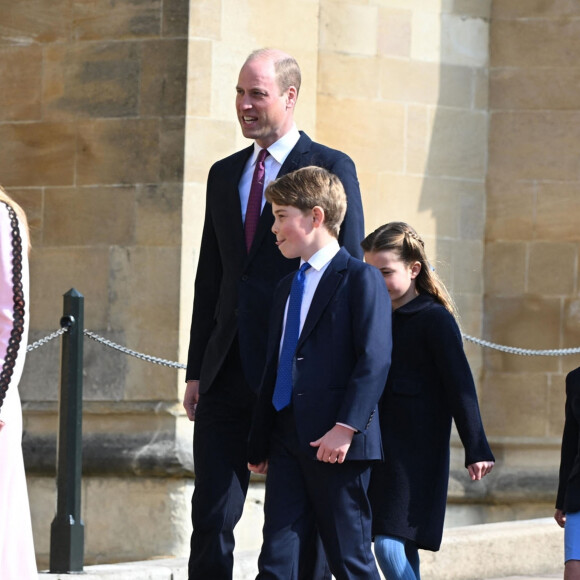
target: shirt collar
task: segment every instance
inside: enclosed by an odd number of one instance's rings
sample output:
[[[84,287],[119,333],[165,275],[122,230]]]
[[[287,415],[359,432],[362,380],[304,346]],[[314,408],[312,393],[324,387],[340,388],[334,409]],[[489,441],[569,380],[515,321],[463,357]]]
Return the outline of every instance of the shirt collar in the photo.
[[[292,128],[283,136],[277,141],[268,147],[268,150],[273,159],[281,165],[282,165],[285,160],[292,150],[300,138],[300,134],[295,124],[293,124]],[[257,157],[261,148],[258,144],[254,142],[254,149],[251,162],[253,166],[257,162]]]
[[[327,265],[335,256],[340,250],[340,246],[338,240],[334,239],[325,246],[316,252],[308,261],[312,268],[319,271]],[[301,266],[304,262],[304,260],[301,260]]]

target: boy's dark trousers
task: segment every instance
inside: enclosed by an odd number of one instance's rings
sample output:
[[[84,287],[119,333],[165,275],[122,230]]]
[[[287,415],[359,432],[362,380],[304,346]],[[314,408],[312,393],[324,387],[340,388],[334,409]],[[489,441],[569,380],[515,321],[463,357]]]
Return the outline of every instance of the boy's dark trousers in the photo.
[[[346,461],[341,464],[331,464],[314,460],[300,449],[292,408],[288,407],[277,414],[272,441],[266,485],[264,539],[258,564],[259,570],[257,580],[271,580],[275,579],[294,580],[299,577],[298,563],[304,560],[304,554],[312,545],[312,530],[317,528],[323,543],[331,572],[337,580],[380,580],[371,547],[371,510],[366,494],[370,477],[371,461]]]

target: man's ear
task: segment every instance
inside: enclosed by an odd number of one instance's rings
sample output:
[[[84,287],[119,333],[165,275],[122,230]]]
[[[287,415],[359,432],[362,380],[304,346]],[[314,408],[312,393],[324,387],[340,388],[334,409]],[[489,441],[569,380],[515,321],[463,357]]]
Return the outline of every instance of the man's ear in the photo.
[[[298,93],[298,92],[294,86],[290,86],[287,91],[286,94],[286,109],[294,109],[296,104]]]
[[[314,206],[311,211],[312,218],[314,227],[319,227],[323,224],[325,220],[325,216],[323,208],[319,206]]]

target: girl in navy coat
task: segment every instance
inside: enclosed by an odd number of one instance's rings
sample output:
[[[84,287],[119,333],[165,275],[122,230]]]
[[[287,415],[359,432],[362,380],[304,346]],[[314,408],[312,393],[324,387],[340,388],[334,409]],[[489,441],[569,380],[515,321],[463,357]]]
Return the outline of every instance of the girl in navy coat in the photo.
[[[429,265],[422,240],[411,226],[401,222],[392,222],[377,229],[362,242],[366,261],[381,271],[390,295],[393,309],[392,326],[393,346],[391,367],[379,411],[385,459],[373,469],[369,492],[373,514],[373,530],[376,558],[387,580],[416,580],[420,578],[418,548],[437,551],[441,544],[448,487],[451,425],[454,418],[465,452],[465,465],[472,480],[479,480],[491,471],[495,461],[483,429],[474,382],[463,348],[461,335],[455,316],[453,304],[443,284]]]

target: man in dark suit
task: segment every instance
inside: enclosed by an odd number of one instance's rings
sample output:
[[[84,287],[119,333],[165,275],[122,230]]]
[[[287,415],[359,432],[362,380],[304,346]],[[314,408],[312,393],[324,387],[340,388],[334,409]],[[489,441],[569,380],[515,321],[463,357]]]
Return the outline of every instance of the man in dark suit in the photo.
[[[265,162],[265,184],[279,176],[308,165],[323,166],[340,178],[348,196],[348,209],[338,240],[356,257],[362,257],[359,243],[364,236],[363,212],[355,166],[347,155],[314,142],[295,127],[293,115],[300,87],[300,69],[292,57],[278,50],[265,49],[251,53],[241,69],[236,88],[236,110],[244,136],[255,140],[253,145],[213,164],[208,176],[205,220],[196,279],[184,403],[189,419],[195,421],[194,450],[195,488],[192,501],[193,529],[189,567],[189,580],[228,580],[232,578],[234,541],[233,530],[241,515],[249,481],[246,446],[254,404],[265,362],[268,321],[273,291],[280,279],[297,268],[298,260],[285,260],[277,250],[271,229],[273,218],[270,205],[262,201],[262,209],[252,241],[248,243],[244,229],[252,178],[260,150],[269,150]]]
[[[344,190],[339,179],[321,167],[306,167],[281,177],[267,187],[266,198],[271,202],[275,218],[273,228],[281,254],[289,258],[301,257],[301,270],[284,278],[275,292],[269,334],[267,360],[249,441],[249,468],[257,473],[267,473],[264,529],[258,579],[297,579],[295,571],[314,524],[318,529],[332,573],[340,580],[380,580],[371,549],[371,510],[367,492],[372,462],[383,458],[377,407],[387,378],[391,354],[390,299],[380,273],[367,264],[352,258],[336,239],[346,203]]]

